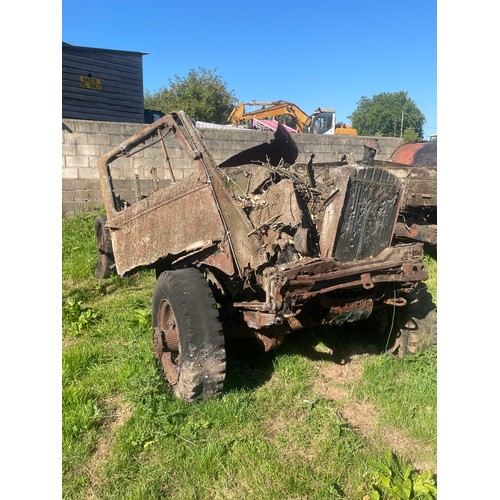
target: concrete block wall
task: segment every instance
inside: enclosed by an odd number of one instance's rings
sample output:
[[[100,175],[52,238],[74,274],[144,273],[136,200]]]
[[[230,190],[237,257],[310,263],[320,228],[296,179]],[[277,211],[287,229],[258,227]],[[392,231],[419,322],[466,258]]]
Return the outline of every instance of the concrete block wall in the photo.
[[[103,206],[97,167],[98,158],[106,153],[142,128],[143,124],[109,122],[63,119],[62,128],[62,215],[69,215]],[[129,157],[124,157],[112,163],[112,174],[115,189],[127,201],[133,202],[138,197],[138,179],[140,194],[147,195],[155,188],[154,173],[161,187],[171,182],[170,174],[165,164],[163,148],[158,144]],[[293,137],[299,148],[298,162],[307,162],[310,154],[315,153],[314,162],[339,161],[344,153],[352,152],[356,159],[361,159],[364,151],[363,143],[366,137],[358,136],[295,134]],[[251,130],[209,129],[199,129],[215,163],[219,163],[241,151],[273,139],[274,133]],[[191,162],[173,140],[167,136],[166,142],[176,179],[184,178],[192,173]],[[403,141],[397,138],[378,138],[381,150],[376,159],[386,160]],[[157,169],[152,174],[152,168]]]
[[[358,136],[323,135],[305,134],[294,134],[293,138],[299,149],[299,155],[296,161],[300,163],[308,162],[310,152],[315,154],[314,162],[340,161],[342,155],[351,152],[355,155],[356,159],[362,159],[364,151],[363,142],[369,137]],[[218,163],[243,150],[273,139],[274,134],[270,132],[247,130],[213,129],[199,129],[205,141],[211,152],[213,158]],[[388,159],[394,150],[403,143],[402,139],[396,138],[382,137],[378,139],[381,150],[376,158],[382,160]]]

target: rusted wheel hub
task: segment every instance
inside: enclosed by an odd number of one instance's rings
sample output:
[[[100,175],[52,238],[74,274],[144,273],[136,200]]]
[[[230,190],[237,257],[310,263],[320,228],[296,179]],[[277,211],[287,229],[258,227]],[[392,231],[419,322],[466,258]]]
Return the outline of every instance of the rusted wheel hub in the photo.
[[[156,359],[160,362],[165,377],[171,385],[177,383],[179,376],[179,368],[178,364],[179,352],[179,339],[176,320],[171,306],[167,299],[163,299],[160,304],[158,314],[158,326],[154,328],[153,333],[154,355]]]

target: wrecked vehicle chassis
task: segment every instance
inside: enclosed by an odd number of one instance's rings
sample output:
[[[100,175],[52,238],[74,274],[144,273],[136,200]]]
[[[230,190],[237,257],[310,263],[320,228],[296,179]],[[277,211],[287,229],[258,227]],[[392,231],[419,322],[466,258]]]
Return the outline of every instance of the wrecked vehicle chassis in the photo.
[[[359,321],[372,325],[373,332],[391,340],[392,349],[400,353],[415,352],[419,344],[414,321],[422,281],[428,278],[421,243],[391,244],[404,190],[397,177],[382,169],[361,166],[341,167],[329,192],[320,193],[292,174],[289,165],[250,164],[220,168],[213,160],[200,134],[186,114],[181,111],[163,116],[100,158],[98,166],[106,217],[96,221],[99,252],[96,276],[105,277],[114,269],[122,277],[146,268],[156,270],[157,282],[152,301],[153,351],[165,381],[177,397],[190,401],[219,396],[223,389],[226,365],[225,341],[253,336],[268,350],[278,346],[290,332],[317,325],[340,325]],[[169,182],[163,188],[158,186],[147,196],[141,195],[132,203],[124,199],[113,186],[112,163],[158,143],[162,145]],[[173,155],[169,153],[167,140],[175,140],[191,163],[193,174],[180,180],[174,178]]]

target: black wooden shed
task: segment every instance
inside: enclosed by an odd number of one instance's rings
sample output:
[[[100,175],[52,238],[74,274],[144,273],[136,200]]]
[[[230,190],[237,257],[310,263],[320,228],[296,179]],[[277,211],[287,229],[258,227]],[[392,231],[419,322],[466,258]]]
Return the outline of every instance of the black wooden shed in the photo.
[[[119,122],[144,123],[143,63],[142,57],[147,53],[76,46],[63,42],[62,47],[62,118]]]

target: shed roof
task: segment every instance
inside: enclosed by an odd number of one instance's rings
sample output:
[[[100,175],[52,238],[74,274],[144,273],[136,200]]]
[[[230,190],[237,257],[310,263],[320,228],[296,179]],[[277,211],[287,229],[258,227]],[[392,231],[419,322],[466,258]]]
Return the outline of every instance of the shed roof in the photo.
[[[101,51],[121,53],[127,54],[132,54],[149,55],[150,53],[135,51],[116,50],[116,49],[101,48],[91,47],[79,46],[73,45],[63,41],[62,44],[63,48],[69,48],[77,50],[94,51]]]

